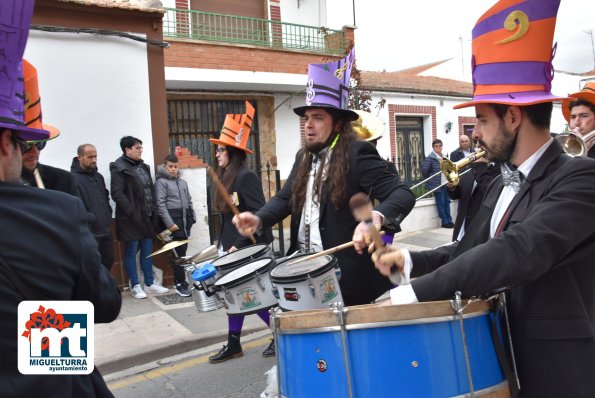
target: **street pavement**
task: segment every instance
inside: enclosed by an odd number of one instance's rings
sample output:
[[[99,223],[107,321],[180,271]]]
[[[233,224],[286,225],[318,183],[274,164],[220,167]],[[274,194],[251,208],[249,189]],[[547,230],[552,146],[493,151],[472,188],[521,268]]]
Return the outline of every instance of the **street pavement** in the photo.
[[[227,340],[227,317],[224,309],[207,312],[198,312],[192,298],[181,298],[171,288],[170,293],[158,296],[154,294],[143,300],[134,299],[129,292],[123,292],[123,303],[119,317],[110,324],[95,324],[95,358],[96,364],[104,375],[121,371],[148,362],[188,352],[217,343],[225,344]],[[393,245],[412,250],[423,250],[436,247],[451,241],[452,229],[437,228],[400,234],[396,235]],[[247,336],[255,333],[260,336],[268,334],[266,324],[255,314],[245,317],[242,340]]]

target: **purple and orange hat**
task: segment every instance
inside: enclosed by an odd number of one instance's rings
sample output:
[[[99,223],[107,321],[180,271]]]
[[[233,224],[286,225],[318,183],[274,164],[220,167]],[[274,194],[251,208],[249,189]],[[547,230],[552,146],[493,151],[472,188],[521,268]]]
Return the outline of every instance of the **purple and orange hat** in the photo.
[[[246,109],[246,113],[242,114],[227,114],[225,118],[223,127],[219,139],[209,139],[210,142],[217,145],[222,145],[239,149],[249,154],[254,153],[247,148],[247,147],[255,110],[249,101],[245,101]]]
[[[347,56],[338,61],[320,64],[308,64],[308,80],[306,90],[306,105],[294,108],[294,112],[300,116],[304,116],[306,110],[312,108],[322,108],[333,109],[338,111],[351,121],[355,121],[359,118],[358,114],[348,109],[348,92],[354,59],[354,50],[353,47]]]
[[[28,37],[34,6],[34,0],[3,0],[0,16],[0,32],[5,38],[0,45],[0,50],[3,55],[0,65],[1,70],[0,77],[0,129],[10,129],[21,140],[27,141],[48,139],[50,132],[43,128],[42,124],[33,126],[27,124],[25,114],[26,98],[23,75],[25,66],[23,64],[22,59]]]
[[[523,106],[546,102],[550,102],[565,99],[551,93],[551,84],[554,74],[552,63],[557,45],[552,46],[558,9],[561,0],[500,0],[478,19],[472,33],[472,68],[474,93],[472,101],[454,106],[455,110],[481,103],[491,103]]]

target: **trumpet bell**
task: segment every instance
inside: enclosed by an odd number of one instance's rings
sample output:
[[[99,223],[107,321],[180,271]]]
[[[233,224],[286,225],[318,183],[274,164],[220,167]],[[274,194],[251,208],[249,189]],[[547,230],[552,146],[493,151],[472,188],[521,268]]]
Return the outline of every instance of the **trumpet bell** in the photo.
[[[352,128],[360,138],[369,141],[373,141],[381,138],[384,132],[385,126],[384,122],[379,118],[369,112],[364,111],[360,110],[355,110],[359,117],[356,121],[352,122]]]
[[[571,157],[575,157],[586,156],[595,141],[595,130],[583,136],[572,131],[558,134],[555,138],[561,145],[565,153]]]

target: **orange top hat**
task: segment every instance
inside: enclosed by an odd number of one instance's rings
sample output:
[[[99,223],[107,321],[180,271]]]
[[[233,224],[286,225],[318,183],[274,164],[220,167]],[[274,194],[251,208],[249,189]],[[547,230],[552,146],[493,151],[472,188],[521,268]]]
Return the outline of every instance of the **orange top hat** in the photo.
[[[247,149],[248,141],[255,111],[252,105],[247,101],[245,101],[246,107],[246,113],[242,114],[227,114],[224,123],[219,139],[209,139],[210,142],[217,145],[222,145],[239,149],[249,154],[253,153],[251,150]]]
[[[556,19],[560,0],[500,0],[478,19],[472,33],[472,68],[474,93],[472,101],[457,105],[455,109],[472,106],[479,103],[492,103],[514,105],[529,105],[563,99],[551,93],[551,84],[554,74],[552,63],[556,47],[552,48]]]
[[[53,139],[60,135],[60,131],[57,128],[47,124],[42,123],[42,117],[41,102],[38,83],[37,70],[34,66],[24,59],[22,62],[23,69],[25,100],[24,122],[27,127],[37,130],[44,130],[49,132],[49,137],[41,141]]]
[[[562,111],[565,118],[567,122],[570,122],[570,115],[571,111],[569,106],[571,102],[581,99],[595,105],[595,82],[588,82],[579,92],[568,95],[573,98],[566,98],[562,103]]]

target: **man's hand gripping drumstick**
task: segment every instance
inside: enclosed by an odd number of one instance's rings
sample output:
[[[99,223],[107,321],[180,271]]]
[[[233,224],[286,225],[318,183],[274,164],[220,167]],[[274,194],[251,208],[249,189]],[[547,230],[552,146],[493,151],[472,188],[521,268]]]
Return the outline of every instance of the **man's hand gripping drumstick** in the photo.
[[[236,214],[233,218],[232,222],[237,228],[239,234],[243,236],[250,236],[256,233],[260,227],[261,221],[259,217],[250,212],[244,212]]]
[[[372,259],[380,273],[388,277],[395,286],[401,282],[399,274],[403,270],[404,262],[401,250],[385,246],[379,231],[382,221],[382,217],[374,211],[371,203],[366,195],[362,193],[358,193],[350,199],[350,205],[353,214],[356,220],[360,221],[354,232],[353,240],[355,249],[361,254],[366,248],[372,255]]]

